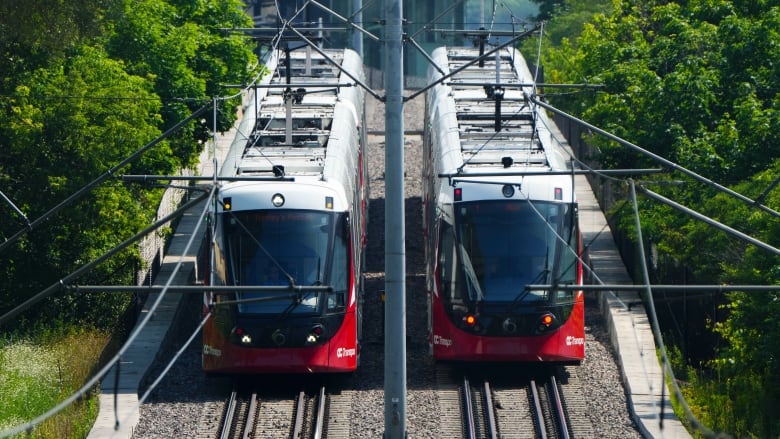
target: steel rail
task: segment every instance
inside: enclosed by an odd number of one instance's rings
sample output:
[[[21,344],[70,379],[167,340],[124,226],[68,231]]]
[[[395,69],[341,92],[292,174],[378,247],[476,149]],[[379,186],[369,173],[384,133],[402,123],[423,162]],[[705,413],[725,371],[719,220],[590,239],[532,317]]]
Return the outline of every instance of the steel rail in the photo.
[[[320,388],[318,400],[317,410],[315,416],[314,426],[313,439],[322,439],[324,430],[324,425],[326,417],[325,415],[326,409],[326,392],[324,386]]]
[[[484,385],[484,408],[486,413],[487,429],[487,434],[490,439],[499,439],[497,423],[494,411],[494,405],[491,388],[489,382],[485,380]]]
[[[474,416],[473,403],[471,393],[471,387],[468,378],[464,376],[462,385],[463,391],[464,431],[467,439],[477,439],[476,426]]]
[[[256,391],[255,393],[252,393],[247,414],[247,417],[242,438],[245,439],[250,439],[254,436],[253,432],[258,416],[259,404]]]
[[[305,391],[300,391],[296,401],[295,412],[295,416],[293,428],[292,439],[303,439],[303,434],[305,430],[304,425],[306,406],[306,396]]]
[[[548,392],[548,396],[551,401],[555,415],[554,415],[558,431],[559,438],[564,439],[569,439],[569,431],[566,419],[566,414],[556,380],[554,375],[551,375],[548,384],[549,391]]]
[[[531,391],[532,401],[533,405],[532,410],[534,413],[537,420],[536,424],[537,428],[537,436],[541,439],[547,439],[547,435],[546,426],[544,420],[544,413],[541,406],[541,402],[540,397],[537,386],[535,380],[531,380],[529,383],[530,393]]]
[[[222,427],[220,430],[219,437],[221,439],[227,439],[231,437],[231,432],[233,428],[234,419],[237,406],[237,391],[233,390],[226,404],[225,411],[223,418]]]

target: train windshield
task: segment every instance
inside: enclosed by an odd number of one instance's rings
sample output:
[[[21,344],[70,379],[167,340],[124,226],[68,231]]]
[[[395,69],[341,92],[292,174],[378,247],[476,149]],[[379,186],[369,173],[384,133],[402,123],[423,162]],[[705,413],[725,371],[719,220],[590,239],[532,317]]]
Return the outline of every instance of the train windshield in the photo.
[[[573,301],[573,292],[559,291],[552,295],[547,291],[528,290],[526,286],[532,284],[571,284],[576,281],[577,271],[576,238],[574,206],[570,204],[534,201],[501,201],[459,202],[455,207],[455,234],[452,238],[452,248],[451,257],[458,262],[452,277],[454,284],[452,290],[454,300],[504,302]]]
[[[343,307],[348,286],[348,251],[349,235],[346,229],[346,214],[315,211],[293,210],[232,212],[223,215],[225,239],[226,284],[238,285],[280,286],[279,292],[240,293],[238,299],[258,299],[253,301],[238,304],[239,313],[264,314],[289,313],[294,314],[322,312],[324,307],[331,311]],[[299,294],[283,290],[291,285],[300,286],[317,286],[328,285],[333,288],[333,293],[313,292]]]

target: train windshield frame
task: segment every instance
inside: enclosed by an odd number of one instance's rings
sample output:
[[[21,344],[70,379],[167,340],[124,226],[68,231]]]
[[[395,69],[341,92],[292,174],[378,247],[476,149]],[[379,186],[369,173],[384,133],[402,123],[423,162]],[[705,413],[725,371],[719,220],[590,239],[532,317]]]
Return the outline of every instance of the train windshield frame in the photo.
[[[577,236],[576,205],[571,203],[525,200],[483,200],[457,203],[453,205],[455,226],[444,223],[441,232],[441,252],[439,256],[439,274],[445,298],[452,303],[500,302],[521,303],[573,303],[575,292],[558,290],[553,295],[548,291],[530,290],[525,287],[532,284],[574,284],[577,280]]]
[[[239,314],[317,314],[344,311],[349,279],[349,246],[348,215],[344,212],[284,209],[276,210],[234,211],[221,214],[225,263],[225,282],[229,285],[239,285],[280,286],[279,291],[269,292],[236,292],[237,300],[252,299],[236,305]],[[331,286],[332,292],[305,292],[305,286]],[[296,287],[304,287],[302,293],[292,292],[290,279]]]

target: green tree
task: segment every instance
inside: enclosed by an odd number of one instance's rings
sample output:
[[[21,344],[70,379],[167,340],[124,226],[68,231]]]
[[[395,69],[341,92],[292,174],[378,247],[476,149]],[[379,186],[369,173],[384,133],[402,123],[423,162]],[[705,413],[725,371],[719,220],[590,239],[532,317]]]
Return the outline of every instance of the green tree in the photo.
[[[228,94],[223,85],[246,82],[257,66],[250,39],[224,30],[251,24],[238,0],[170,1],[91,0],[57,1],[52,4],[12,0],[0,4],[0,68],[4,73],[0,86],[0,189],[30,219],[35,219],[171,127],[216,96]],[[90,192],[0,253],[0,312],[13,306],[103,253],[148,225],[157,207],[160,192],[111,180]],[[122,172],[167,174],[192,163],[212,127],[210,116],[207,121],[191,123],[151,149]],[[89,301],[59,293],[40,313],[63,318],[85,318],[82,311],[89,310],[93,319],[107,319],[120,310],[110,298]],[[102,264],[85,283],[131,283],[138,261],[134,251],[127,251]],[[7,238],[25,227],[23,219],[9,204],[0,202],[0,237]],[[218,129],[225,130],[235,118],[236,101],[220,105]]]
[[[226,94],[223,85],[244,83],[257,63],[246,38],[241,34],[226,31],[233,28],[251,27],[251,19],[241,10],[242,2],[235,0],[190,2],[157,0],[125,0],[116,14],[119,18],[115,23],[107,45],[110,55],[125,61],[129,72],[153,80],[156,92],[164,102],[161,111],[164,122],[161,128],[165,130],[189,115],[192,111],[209,102],[212,97]],[[193,125],[181,131],[171,142],[174,155],[184,167],[190,165],[197,156],[201,143],[208,138],[211,119],[208,124]],[[219,113],[218,130],[226,130],[235,120],[235,101],[233,107]]]
[[[774,3],[720,0],[656,1],[614,0],[614,12],[594,15],[577,38],[562,38],[557,46],[543,52],[547,81],[605,84],[600,93],[549,97],[554,104],[589,122],[777,210],[780,201],[775,191],[768,191],[780,176],[780,153],[776,139],[780,121],[780,7]],[[780,328],[777,318],[777,294],[749,292],[728,295],[728,319],[714,323],[714,331],[727,343],[704,368],[693,374],[695,386],[689,390],[693,405],[707,426],[743,437],[776,437],[780,432],[777,405],[780,393],[777,339]],[[780,282],[780,257],[746,243],[651,200],[639,198],[643,235],[659,251],[659,283],[685,282],[706,284],[733,283],[776,285]],[[653,185],[649,176],[643,184],[665,196],[758,239],[778,247],[780,219],[675,173],[654,178],[668,184]],[[632,168],[658,165],[615,142],[595,137],[588,139],[601,153],[600,160],[605,167]],[[633,218],[626,214],[619,224],[630,237]],[[669,279],[681,266],[687,273],[684,279]]]
[[[29,218],[36,218],[134,151],[159,135],[159,119],[152,117],[160,107],[159,98],[154,94],[148,81],[125,73],[122,63],[109,59],[100,49],[84,46],[70,57],[62,67],[55,69],[42,68],[30,73],[26,85],[17,87],[15,96],[2,101],[2,113],[6,115],[0,122],[0,138],[4,147],[4,183],[8,185],[7,194]],[[94,191],[57,217],[49,219],[44,227],[29,233],[12,249],[0,254],[11,270],[1,279],[4,304],[18,303],[19,298],[48,286],[72,270],[92,260],[148,224],[153,211],[148,208],[160,196],[115,182]],[[133,254],[127,254],[103,267],[95,276],[99,278],[107,277],[116,269],[115,265],[130,263],[130,270],[124,270],[125,276],[132,272]],[[21,224],[10,222],[3,225],[5,237],[18,230]],[[62,308],[40,308],[62,316]]]
[[[52,1],[28,0],[4,0],[0,5],[0,72],[4,72],[0,88],[5,93],[13,90],[13,85],[20,75],[40,67],[61,62],[71,48],[75,47],[82,41],[100,34],[103,15],[114,0],[56,0]]]

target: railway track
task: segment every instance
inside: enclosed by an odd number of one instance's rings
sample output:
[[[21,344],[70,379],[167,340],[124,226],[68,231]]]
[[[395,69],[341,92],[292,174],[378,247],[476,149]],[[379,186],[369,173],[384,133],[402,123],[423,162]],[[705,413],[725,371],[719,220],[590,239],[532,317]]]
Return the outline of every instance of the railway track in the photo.
[[[296,439],[321,439],[329,437],[348,437],[350,426],[342,421],[348,417],[351,406],[351,392],[344,391],[329,393],[324,385],[316,391],[301,390],[296,395],[277,396],[269,395],[265,396],[255,391],[244,392],[234,389],[224,404],[220,419],[219,426],[213,434],[199,437],[215,437],[219,439],[242,439],[276,437],[282,437]],[[221,415],[212,413],[212,419]]]
[[[484,381],[481,386],[472,386],[467,377],[464,377],[462,385],[463,405],[465,434],[465,438],[470,439],[478,439],[484,437],[491,439],[497,439],[499,436],[491,389],[489,381]]]
[[[484,376],[482,370],[478,373],[466,372],[453,372],[450,368],[440,365],[437,371],[437,386],[442,416],[441,426],[447,426],[440,437],[461,437],[469,439],[492,439],[496,438],[521,439],[561,439],[594,437],[593,428],[585,416],[578,379],[570,379],[572,372],[576,373],[576,369],[570,369],[554,367],[546,369],[544,373],[522,374],[509,378],[502,373],[494,376]],[[566,397],[571,397],[573,409],[569,409]],[[459,379],[452,378],[462,373]],[[563,377],[564,385],[558,377]]]
[[[536,380],[531,380],[528,385],[528,389],[531,399],[531,412],[534,420],[534,424],[537,437],[544,439],[551,438],[567,439],[570,437],[567,419],[567,414],[565,410],[555,375],[551,374],[545,381],[539,382]]]

